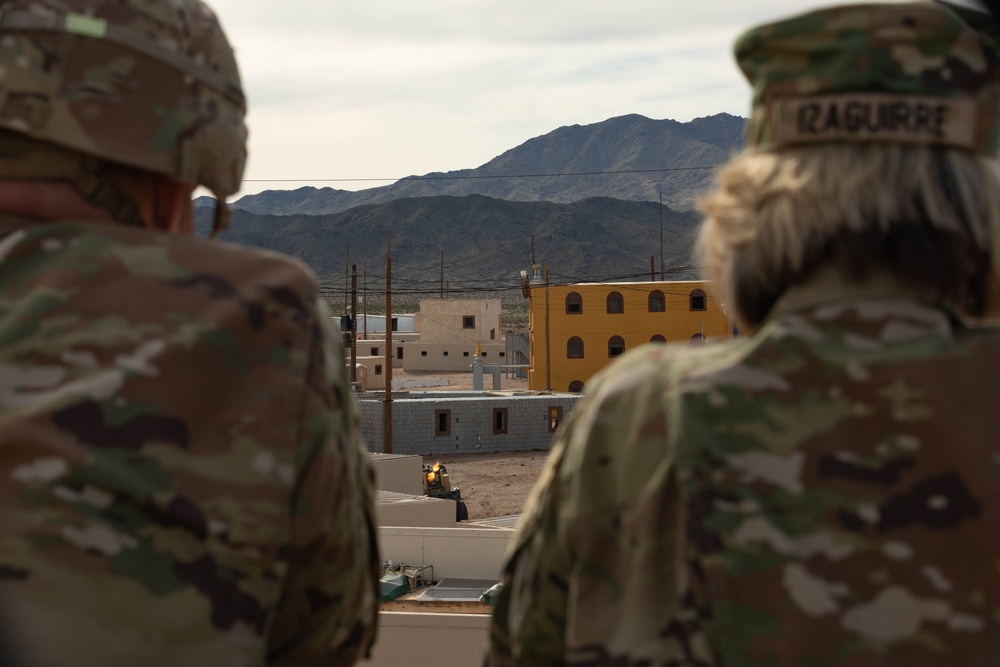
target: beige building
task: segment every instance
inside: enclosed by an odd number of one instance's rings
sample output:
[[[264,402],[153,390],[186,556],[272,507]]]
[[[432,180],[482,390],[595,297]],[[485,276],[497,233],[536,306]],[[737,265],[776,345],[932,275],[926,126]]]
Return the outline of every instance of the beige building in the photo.
[[[502,340],[502,312],[500,300],[421,300],[419,310],[416,316],[417,329],[421,335],[421,341],[427,343],[462,343],[475,345],[476,341],[484,343]]]
[[[403,369],[412,371],[470,372],[478,342],[485,364],[506,364],[506,350],[502,327],[502,309],[500,300],[431,300],[421,300],[416,319],[420,340],[407,342],[403,349]]]
[[[408,371],[471,372],[478,343],[482,353],[484,365],[507,364],[507,352],[502,327],[502,309],[500,300],[437,300],[420,301],[420,312],[412,316],[415,332],[394,332],[392,336],[391,367]],[[367,389],[384,388],[383,376],[387,350],[384,332],[369,331],[366,339],[359,328],[356,344],[357,363],[367,369]]]

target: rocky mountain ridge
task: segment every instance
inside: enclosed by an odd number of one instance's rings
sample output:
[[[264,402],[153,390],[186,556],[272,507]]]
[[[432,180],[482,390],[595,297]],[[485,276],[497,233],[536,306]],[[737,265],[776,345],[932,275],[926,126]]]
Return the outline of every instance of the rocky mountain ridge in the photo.
[[[658,201],[661,192],[666,205],[677,210],[692,210],[698,197],[710,186],[714,170],[741,147],[745,119],[723,113],[683,123],[671,120],[653,120],[634,113],[593,124],[566,126],[522,143],[477,168],[407,177],[390,185],[353,192],[332,188],[303,187],[293,190],[271,190],[244,196],[232,206],[252,213],[276,215],[324,215],[338,213],[354,207],[416,197],[481,195],[509,201],[545,201],[569,203],[597,196],[632,201]]]

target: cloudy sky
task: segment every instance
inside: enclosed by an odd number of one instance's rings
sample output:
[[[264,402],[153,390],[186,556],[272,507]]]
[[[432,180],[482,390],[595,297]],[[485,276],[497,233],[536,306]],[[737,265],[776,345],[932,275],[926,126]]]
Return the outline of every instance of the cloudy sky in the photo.
[[[250,104],[250,160],[242,194],[307,185],[355,190],[385,184],[404,176],[476,167],[531,138],[567,125],[587,124],[630,113],[681,121],[722,112],[746,116],[749,92],[731,58],[731,43],[744,28],[831,3],[812,0],[457,0],[207,0],[219,14],[237,51]]]

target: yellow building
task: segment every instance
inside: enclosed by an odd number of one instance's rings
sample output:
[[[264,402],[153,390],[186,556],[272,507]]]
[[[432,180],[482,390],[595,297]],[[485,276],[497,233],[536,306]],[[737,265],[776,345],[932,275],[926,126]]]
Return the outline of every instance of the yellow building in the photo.
[[[645,344],[683,341],[698,344],[709,339],[732,337],[732,326],[708,281],[684,281],[547,285],[538,268],[531,277],[522,271],[523,292],[529,299],[529,319],[531,366],[529,373],[529,390],[581,391],[589,379],[612,360],[626,351]]]

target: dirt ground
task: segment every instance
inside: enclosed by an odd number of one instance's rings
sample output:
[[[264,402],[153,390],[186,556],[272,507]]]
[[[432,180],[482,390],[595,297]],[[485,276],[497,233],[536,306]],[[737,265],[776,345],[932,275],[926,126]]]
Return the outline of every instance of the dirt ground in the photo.
[[[459,487],[468,509],[470,519],[485,519],[520,514],[528,495],[538,478],[547,456],[546,451],[512,453],[456,455],[441,457],[424,457],[424,463],[429,466],[439,460],[446,468],[453,486]]]

